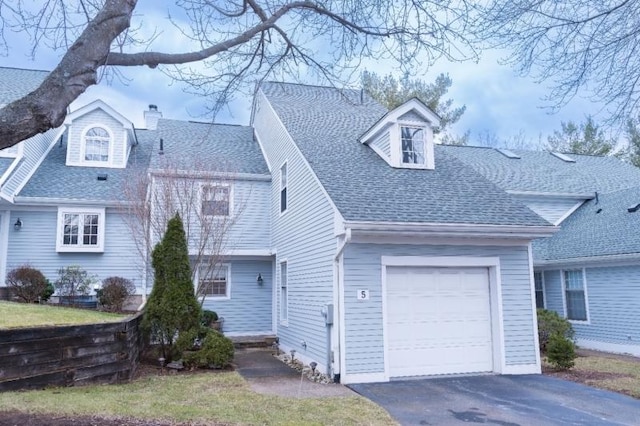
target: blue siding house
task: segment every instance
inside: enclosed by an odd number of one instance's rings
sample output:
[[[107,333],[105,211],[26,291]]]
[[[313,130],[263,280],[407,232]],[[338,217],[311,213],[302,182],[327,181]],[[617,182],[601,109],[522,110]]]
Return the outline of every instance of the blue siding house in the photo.
[[[390,111],[358,91],[280,83],[263,83],[256,92],[248,127],[165,119],[154,104],[145,113],[145,128],[137,128],[104,100],[93,102],[70,113],[64,125],[0,152],[0,278],[19,265],[31,264],[54,281],[59,268],[78,264],[101,280],[114,274],[134,280],[138,293],[131,306],[142,308],[154,282],[148,256],[170,216],[179,213],[185,223],[196,291],[206,306],[224,318],[223,331],[229,336],[277,334],[282,350],[296,350],[296,357],[346,383],[385,381],[400,377],[476,373],[527,374],[540,372],[535,307],[543,305],[573,319],[580,338],[625,351],[640,337],[629,319],[640,302],[629,295],[638,293],[637,244],[631,237],[637,215],[626,211],[635,201],[639,171],[614,159],[437,145],[432,134],[441,119],[416,98]],[[3,104],[34,88],[47,73],[0,68],[0,100]],[[24,74],[17,87],[6,82]]]

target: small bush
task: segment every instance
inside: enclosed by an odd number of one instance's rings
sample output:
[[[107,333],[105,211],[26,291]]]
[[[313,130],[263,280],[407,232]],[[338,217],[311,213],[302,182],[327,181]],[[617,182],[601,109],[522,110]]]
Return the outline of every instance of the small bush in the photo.
[[[187,366],[192,367],[204,368],[208,367],[223,368],[229,365],[233,359],[234,355],[234,346],[230,339],[218,332],[213,330],[208,330],[204,338],[203,338],[200,350],[193,352],[184,354],[184,361]]]
[[[44,298],[49,282],[43,274],[38,270],[27,265],[23,265],[12,270],[7,274],[6,282],[20,302],[33,303],[41,299],[45,300],[49,297]]]
[[[204,327],[209,327],[213,322],[218,321],[218,315],[215,311],[207,310],[203,310],[202,313],[201,321],[201,325],[206,326]]]
[[[93,284],[97,282],[95,278],[89,275],[87,271],[77,266],[70,266],[59,269],[58,273],[59,277],[55,284],[55,288],[59,296],[74,298],[78,296],[85,296],[89,294]]]
[[[541,352],[546,352],[549,340],[552,335],[557,334],[572,341],[574,336],[574,331],[570,322],[566,319],[560,316],[557,312],[538,308],[537,312],[539,343]]]
[[[55,288],[53,284],[48,280],[47,279],[47,284],[45,289],[41,295],[41,301],[44,302],[48,301],[50,298],[55,292]]]
[[[552,334],[549,339],[547,345],[547,350],[546,355],[549,362],[554,368],[561,370],[566,370],[572,368],[575,364],[576,353],[575,352],[575,344],[569,339],[559,334]]]
[[[118,312],[122,311],[123,304],[130,295],[134,294],[136,289],[135,286],[131,280],[121,277],[113,276],[115,277],[109,277],[102,281],[102,289],[98,291],[98,300],[105,310],[109,312]]]

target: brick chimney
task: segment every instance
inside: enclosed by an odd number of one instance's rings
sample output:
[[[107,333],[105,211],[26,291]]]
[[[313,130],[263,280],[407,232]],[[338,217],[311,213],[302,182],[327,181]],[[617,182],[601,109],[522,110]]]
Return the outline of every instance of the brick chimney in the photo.
[[[158,121],[162,117],[162,113],[158,109],[157,105],[150,104],[148,110],[144,111],[144,117],[147,130],[156,130]]]

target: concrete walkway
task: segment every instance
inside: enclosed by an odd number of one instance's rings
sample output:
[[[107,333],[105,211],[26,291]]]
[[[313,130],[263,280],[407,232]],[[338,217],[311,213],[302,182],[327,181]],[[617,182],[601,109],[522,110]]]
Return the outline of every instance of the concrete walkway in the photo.
[[[274,357],[271,349],[259,348],[247,348],[245,349],[237,349],[234,358],[236,370],[249,384],[254,391],[261,394],[276,395],[285,397],[302,398],[335,397],[344,397],[357,395],[352,391],[341,384],[321,384],[312,382],[295,370]]]

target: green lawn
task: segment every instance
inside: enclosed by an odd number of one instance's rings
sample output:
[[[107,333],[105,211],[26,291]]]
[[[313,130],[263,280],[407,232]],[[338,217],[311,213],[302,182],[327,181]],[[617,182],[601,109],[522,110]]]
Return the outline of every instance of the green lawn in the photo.
[[[38,391],[0,393],[0,406],[3,410],[68,415],[87,415],[190,422],[237,424],[332,424],[336,425],[363,424],[390,425],[396,424],[382,408],[359,396],[349,397],[298,399],[258,394],[253,392],[243,378],[235,372],[146,376],[127,385],[98,385],[69,388],[57,388]]]
[[[113,322],[121,320],[125,316],[116,314],[95,311],[44,305],[18,303],[10,302],[0,301],[0,329],[32,327],[40,326],[71,325],[94,323]]]

